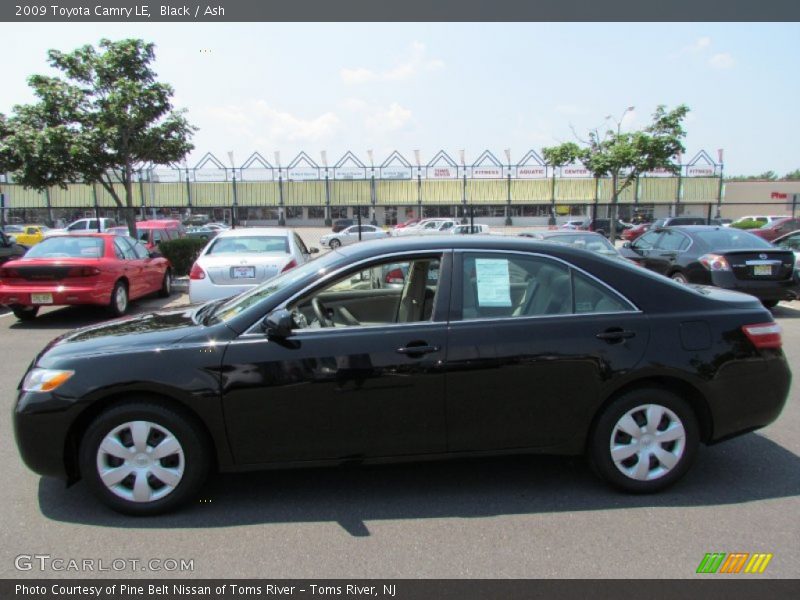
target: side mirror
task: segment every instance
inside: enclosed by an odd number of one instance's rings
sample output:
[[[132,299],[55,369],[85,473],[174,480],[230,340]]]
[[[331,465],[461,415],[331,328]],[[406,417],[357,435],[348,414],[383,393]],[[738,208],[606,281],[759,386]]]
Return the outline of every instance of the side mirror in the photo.
[[[262,327],[268,338],[281,339],[288,338],[291,334],[294,322],[292,313],[285,309],[278,309],[268,314],[264,319],[262,323]]]
[[[159,258],[163,256],[162,253],[156,250],[153,250],[149,252],[150,259],[151,258]]]
[[[629,241],[627,241],[623,243],[622,247],[627,249],[631,249],[632,247],[632,243]]]
[[[313,246],[308,249],[309,250],[309,254],[314,254],[319,253],[319,249],[316,247]]]

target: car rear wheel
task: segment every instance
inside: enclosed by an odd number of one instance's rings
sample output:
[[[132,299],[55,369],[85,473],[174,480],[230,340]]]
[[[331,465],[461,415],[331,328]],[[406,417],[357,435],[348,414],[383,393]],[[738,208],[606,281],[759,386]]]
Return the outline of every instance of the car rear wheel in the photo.
[[[23,321],[30,321],[34,319],[37,315],[39,310],[39,306],[13,306],[12,311],[18,320]]]
[[[684,273],[680,272],[675,272],[670,275],[672,280],[678,283],[685,284],[689,284],[688,279]]]
[[[159,296],[165,298],[170,296],[172,291],[172,274],[170,269],[167,269],[165,272],[161,288],[159,292]]]
[[[337,239],[332,239],[329,243],[330,248],[334,250],[340,247],[341,246],[341,242]]]
[[[134,401],[110,409],[100,414],[91,424],[83,437],[80,447],[79,461],[81,474],[94,494],[103,502],[115,510],[127,514],[143,516],[159,514],[173,509],[196,495],[206,478],[210,463],[210,452],[204,437],[190,419],[166,406],[148,401]]]
[[[763,306],[769,309],[774,308],[780,302],[777,300],[763,300],[761,301]]]
[[[651,493],[664,489],[678,480],[687,472],[694,458],[699,441],[699,433],[696,416],[687,402],[675,394],[659,388],[642,388],[625,394],[610,404],[599,417],[592,431],[588,448],[589,459],[595,470],[606,480],[617,487],[632,493]]]
[[[109,310],[113,316],[121,316],[125,314],[128,308],[129,301],[127,285],[122,281],[117,281],[113,289],[109,306]]]

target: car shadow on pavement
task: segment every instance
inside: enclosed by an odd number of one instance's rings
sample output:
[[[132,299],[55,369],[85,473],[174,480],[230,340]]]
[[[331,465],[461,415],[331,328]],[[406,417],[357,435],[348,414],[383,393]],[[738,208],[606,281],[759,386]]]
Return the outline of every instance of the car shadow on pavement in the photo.
[[[109,312],[100,306],[69,306],[41,312],[33,321],[16,321],[8,327],[12,329],[19,330],[73,329],[96,324],[113,319]],[[187,304],[189,299],[180,295],[174,294],[167,298],[152,296],[139,299],[131,302],[126,316],[159,309],[178,304]],[[11,316],[5,318],[15,318]]]
[[[396,465],[290,470],[213,476],[193,506],[184,506],[176,512],[148,519],[122,516],[101,505],[81,482],[69,489],[53,478],[40,478],[38,497],[42,513],[51,520],[119,528],[199,528],[280,523],[336,522],[352,537],[370,536],[368,522],[376,520],[443,518],[481,518],[504,515],[607,510],[648,507],[690,507],[734,504],[800,495],[800,457],[759,434],[749,434],[721,445],[701,448],[693,468],[681,482],[657,495],[630,495],[614,491],[593,475],[581,457],[524,456]]]
[[[800,318],[800,303],[796,302],[792,302],[791,307],[786,305],[785,303],[779,304],[771,310],[775,318]]]

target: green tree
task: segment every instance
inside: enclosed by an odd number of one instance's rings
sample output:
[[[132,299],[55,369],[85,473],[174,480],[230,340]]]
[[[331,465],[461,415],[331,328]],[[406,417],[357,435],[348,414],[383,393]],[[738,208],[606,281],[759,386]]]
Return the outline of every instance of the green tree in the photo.
[[[173,87],[157,81],[152,66],[155,57],[153,44],[137,39],[114,41],[101,39],[98,50],[88,44],[69,53],[48,50],[49,65],[61,72],[60,76],[32,75],[28,81],[37,99],[34,104],[15,106],[9,119],[0,116],[0,167],[12,173],[15,180],[24,186],[41,190],[51,186],[65,187],[67,183],[81,182],[101,185],[124,212],[130,233],[135,236],[133,179],[136,166],[143,163],[167,164],[178,161],[194,148],[189,139],[197,129],[189,124],[182,110],[174,110],[171,101]],[[121,185],[123,193],[114,184]]]
[[[784,177],[784,179],[789,180],[800,180],[800,169],[795,169],[794,171],[787,173]]]
[[[611,179],[612,187],[610,230],[609,235],[613,242],[616,238],[616,230],[618,202],[619,195],[634,182],[644,172],[661,169],[677,174],[679,167],[672,160],[675,155],[685,151],[682,141],[686,134],[682,124],[690,109],[682,104],[670,111],[660,104],[652,116],[652,122],[642,130],[631,132],[621,132],[619,125],[616,131],[609,129],[602,135],[596,130],[590,132],[577,157],[596,178],[607,177]],[[566,146],[563,144],[553,150]]]
[[[555,210],[555,195],[556,168],[565,166],[573,163],[578,159],[581,154],[581,148],[576,144],[572,142],[568,142],[557,146],[542,148],[542,155],[547,165],[551,167],[552,171],[551,186],[551,207],[548,225],[556,225]]]

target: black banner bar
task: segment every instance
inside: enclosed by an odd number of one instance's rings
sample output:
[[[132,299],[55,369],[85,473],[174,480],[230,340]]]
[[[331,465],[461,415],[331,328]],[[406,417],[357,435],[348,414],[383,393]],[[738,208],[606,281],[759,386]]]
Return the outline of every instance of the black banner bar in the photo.
[[[800,597],[800,580],[754,580],[752,576],[724,577],[709,575],[689,580],[371,580],[141,580],[134,579],[122,580],[0,580],[0,597],[4,600],[17,599],[44,600],[160,600],[213,599],[248,600],[258,598],[289,598],[293,600],[317,600],[338,598],[344,600],[485,600],[557,600],[564,598],[611,600],[636,597],[650,600],[700,598],[704,600],[741,600],[763,597],[775,600]]]
[[[207,2],[167,0],[5,0],[0,5],[0,21],[21,22],[342,22],[504,22],[517,21],[610,22],[663,21],[696,22],[757,21],[764,22],[800,20],[800,2],[793,0],[672,0],[662,2],[643,0],[301,0],[211,0]]]

